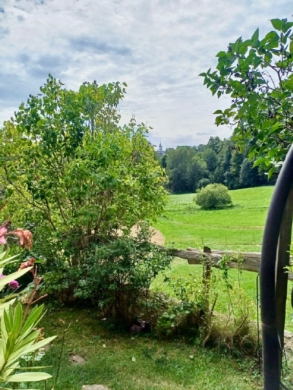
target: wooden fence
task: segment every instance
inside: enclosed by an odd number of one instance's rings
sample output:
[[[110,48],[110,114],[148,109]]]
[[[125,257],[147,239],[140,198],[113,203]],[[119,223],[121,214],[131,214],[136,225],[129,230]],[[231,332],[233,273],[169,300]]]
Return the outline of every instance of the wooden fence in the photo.
[[[221,264],[221,261],[225,255],[225,261],[231,268],[235,268],[247,271],[255,272],[259,272],[260,266],[261,254],[254,252],[244,252],[222,251],[209,251],[209,248],[205,248],[203,252],[194,248],[187,248],[186,250],[171,248],[160,247],[162,251],[167,252],[170,256],[182,258],[187,260],[189,264],[202,264],[204,259],[209,260],[210,265],[214,267],[219,268]],[[293,281],[293,274],[289,273],[289,279]]]

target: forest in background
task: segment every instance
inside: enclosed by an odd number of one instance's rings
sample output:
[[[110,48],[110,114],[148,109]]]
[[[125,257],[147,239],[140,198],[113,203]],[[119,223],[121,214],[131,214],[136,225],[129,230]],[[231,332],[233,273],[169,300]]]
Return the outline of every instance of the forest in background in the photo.
[[[254,161],[248,159],[248,150],[241,151],[230,138],[222,140],[217,137],[210,137],[206,145],[202,144],[195,146],[177,146],[176,149],[172,148],[167,149],[162,156],[157,151],[157,156],[160,160],[160,164],[165,170],[168,177],[167,189],[172,193],[188,193],[193,192],[211,183],[221,183],[225,185],[230,189],[236,189],[253,187],[265,185],[272,185],[275,181],[274,177],[269,179],[266,173],[259,167],[254,167]]]

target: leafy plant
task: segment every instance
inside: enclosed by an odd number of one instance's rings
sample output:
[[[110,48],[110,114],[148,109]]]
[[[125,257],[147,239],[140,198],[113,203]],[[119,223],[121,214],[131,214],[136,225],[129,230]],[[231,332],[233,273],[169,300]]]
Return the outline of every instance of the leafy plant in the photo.
[[[83,84],[77,92],[66,90],[61,82],[50,76],[38,96],[30,96],[26,104],[22,103],[14,119],[6,122],[0,134],[0,158],[1,162],[0,177],[5,186],[5,197],[10,199],[5,216],[12,215],[15,222],[30,229],[34,235],[34,251],[37,257],[42,256],[45,260],[41,271],[55,271],[59,273],[68,273],[68,292],[73,291],[74,287],[70,284],[71,274],[83,269],[83,263],[88,249],[113,240],[119,230],[127,231],[140,220],[154,218],[161,213],[166,199],[163,185],[165,181],[163,170],[154,158],[154,151],[146,137],[148,129],[144,124],[136,124],[134,117],[126,127],[119,126],[118,104],[125,94],[125,84],[113,83],[99,86],[96,82]],[[15,204],[24,206],[16,208]]]
[[[172,258],[163,253],[154,245],[149,241],[151,234],[148,224],[140,224],[138,228],[138,233],[136,237],[124,235],[116,239],[104,244],[96,245],[91,246],[84,254],[82,261],[82,267],[77,270],[78,279],[74,294],[78,298],[89,299],[99,305],[108,316],[112,316],[120,319],[129,320],[134,317],[137,310],[137,303],[148,290],[153,279],[170,264]]]
[[[228,191],[227,187],[221,184],[210,184],[205,187],[199,190],[194,198],[195,203],[199,205],[203,209],[207,210],[212,209],[217,209],[226,207],[232,204],[232,201]]]
[[[36,352],[45,345],[51,342],[55,336],[44,339],[41,334],[41,330],[37,326],[42,317],[43,306],[35,307],[29,312],[33,302],[34,292],[32,292],[28,307],[24,310],[20,302],[17,303],[18,294],[10,294],[5,296],[0,299],[0,383],[5,386],[9,383],[13,383],[32,382],[46,380],[52,376],[43,372],[22,372],[28,369],[38,369],[41,367],[21,367],[22,358]],[[30,248],[32,243],[32,236],[29,230],[18,229],[10,231],[8,230],[9,222],[4,222],[0,227],[0,271],[2,276],[0,279],[0,293],[8,285],[14,288],[18,288],[18,283],[14,280],[19,278],[29,271],[33,272],[35,279],[40,280],[33,269],[34,259],[28,261],[21,264],[18,271],[6,276],[2,275],[4,267],[16,261],[16,256],[7,258],[7,251],[4,251],[3,246],[7,244],[7,240],[9,236],[16,236],[19,240],[19,245]],[[0,388],[7,389],[4,386]]]
[[[177,300],[169,300],[168,309],[164,311],[158,319],[156,327],[156,330],[159,335],[173,336],[180,333],[184,334],[188,334],[194,338],[195,338],[198,332],[203,314],[204,314],[204,297],[203,286],[201,282],[195,278],[191,280],[186,280],[182,278],[171,279],[167,277],[166,281],[170,288],[171,287]]]
[[[217,54],[218,62],[216,69],[201,73],[204,78],[204,83],[211,91],[219,97],[223,95],[231,95],[232,103],[227,109],[215,111],[217,125],[230,124],[234,129],[233,140],[244,150],[249,148],[249,159],[256,159],[254,166],[260,165],[264,170],[268,170],[269,178],[281,163],[292,142],[292,136],[293,124],[292,119],[293,65],[293,37],[292,30],[293,22],[283,19],[271,19],[274,30],[266,34],[264,38],[260,38],[258,28],[249,39],[243,40],[241,36],[233,43],[229,43],[227,51],[221,51]]]

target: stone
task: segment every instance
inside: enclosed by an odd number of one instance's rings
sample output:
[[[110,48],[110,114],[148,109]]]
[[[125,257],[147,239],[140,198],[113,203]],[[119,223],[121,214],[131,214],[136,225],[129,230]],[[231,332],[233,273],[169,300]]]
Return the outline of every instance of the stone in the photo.
[[[92,385],[84,385],[82,386],[82,390],[109,390],[108,388],[102,385],[99,385],[96,384]]]
[[[70,354],[69,359],[70,362],[74,364],[81,364],[85,363],[85,359],[78,355]]]

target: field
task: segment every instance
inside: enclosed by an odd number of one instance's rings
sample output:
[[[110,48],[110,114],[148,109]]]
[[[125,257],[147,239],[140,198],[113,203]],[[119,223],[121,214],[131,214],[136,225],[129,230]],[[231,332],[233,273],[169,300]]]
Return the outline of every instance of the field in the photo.
[[[179,248],[194,247],[198,248],[204,245],[209,246],[211,249],[260,252],[262,237],[267,211],[273,191],[273,187],[260,187],[230,191],[230,193],[234,206],[228,209],[207,211],[201,210],[193,201],[194,194],[178,195],[170,195],[168,204],[162,217],[158,219],[154,226],[163,233],[166,238],[166,245],[171,245]]]

